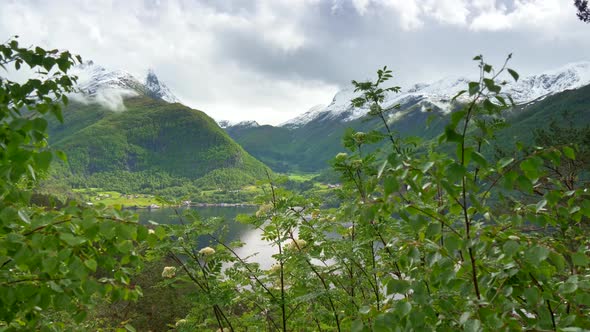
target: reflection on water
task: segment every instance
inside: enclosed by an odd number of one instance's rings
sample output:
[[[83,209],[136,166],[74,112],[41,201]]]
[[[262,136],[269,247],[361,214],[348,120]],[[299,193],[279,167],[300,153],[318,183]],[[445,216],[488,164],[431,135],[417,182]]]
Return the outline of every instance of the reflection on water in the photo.
[[[257,207],[248,206],[246,207],[231,207],[214,206],[210,207],[192,207],[191,209],[197,212],[201,218],[220,217],[225,219],[227,230],[225,237],[226,244],[239,239],[245,244],[240,248],[235,248],[236,253],[242,258],[251,257],[247,260],[250,262],[258,262],[263,269],[269,269],[273,263],[272,255],[276,253],[275,248],[268,242],[261,240],[261,231],[253,228],[252,226],[242,224],[235,221],[235,217],[239,214],[252,214],[256,212]],[[141,223],[146,223],[150,220],[161,224],[180,224],[182,219],[182,215],[184,208],[162,208],[151,210],[138,210],[139,219]],[[205,246],[210,244],[210,240],[205,236],[199,242],[198,246]]]

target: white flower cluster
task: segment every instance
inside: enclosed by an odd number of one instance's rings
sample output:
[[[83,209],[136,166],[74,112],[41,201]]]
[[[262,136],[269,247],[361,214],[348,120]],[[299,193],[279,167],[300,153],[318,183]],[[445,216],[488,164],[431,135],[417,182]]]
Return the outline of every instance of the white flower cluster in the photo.
[[[269,271],[272,273],[274,273],[279,272],[281,267],[280,266],[279,264],[273,264],[270,269]]]
[[[174,278],[176,274],[176,267],[170,266],[168,266],[163,268],[162,277],[165,278]]]
[[[215,250],[213,248],[209,247],[205,247],[199,250],[199,254],[206,256],[212,255],[215,254]]]
[[[265,205],[261,205],[259,209],[256,213],[256,217],[260,218],[263,217],[267,216],[267,215],[271,210],[272,212],[273,205],[271,204],[263,204]]]
[[[296,239],[295,241],[291,241],[287,246],[287,249],[295,250],[298,249],[303,249],[307,244],[307,242],[305,240],[301,239]]]

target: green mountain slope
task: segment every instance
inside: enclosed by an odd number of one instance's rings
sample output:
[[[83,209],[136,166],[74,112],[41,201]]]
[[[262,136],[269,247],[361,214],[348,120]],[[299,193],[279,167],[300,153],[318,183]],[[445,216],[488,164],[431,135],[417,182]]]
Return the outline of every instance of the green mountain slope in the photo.
[[[348,128],[366,132],[373,130],[385,132],[384,126],[381,120],[366,117],[346,122],[327,117],[320,117],[297,128],[264,126],[252,127],[230,127],[226,129],[230,136],[250,153],[270,166],[273,170],[282,172],[293,171],[313,172],[327,168],[329,161],[339,152],[343,152],[342,139],[345,132]],[[446,118],[438,112],[427,112],[421,111],[416,103],[403,104],[400,112],[401,116],[389,123],[391,129],[398,132],[402,137],[417,136],[428,139],[438,134],[446,122]]]
[[[73,102],[64,112],[64,124],[51,123],[50,128],[50,141],[53,146],[64,151],[68,156],[68,165],[63,165],[57,172],[66,177],[76,186],[97,186],[107,189],[130,191],[178,185],[190,182],[204,186],[237,186],[251,183],[265,176],[265,166],[246,152],[237,144],[205,113],[191,109],[178,103],[172,104],[144,96],[125,99],[126,110],[122,112],[111,112],[96,104],[85,105]]]
[[[590,85],[579,89],[566,91],[548,97],[540,101],[538,101],[519,107],[508,115],[508,119],[510,126],[499,132],[497,141],[505,144],[512,144],[517,141],[525,143],[532,143],[535,129],[547,128],[552,122],[556,122],[559,126],[568,126],[572,125],[579,128],[590,125]]]
[[[264,126],[240,128],[230,127],[226,129],[230,136],[254,156],[260,159],[277,171],[318,171],[328,167],[328,161],[334,157],[336,153],[343,151],[341,140],[347,128],[366,132],[372,130],[385,132],[383,124],[379,120],[363,118],[345,122],[337,118],[319,117],[297,128]],[[497,133],[497,144],[504,148],[513,148],[516,141],[521,141],[528,144],[532,143],[535,129],[547,128],[552,121],[565,121],[564,117],[569,116],[576,126],[585,126],[590,124],[590,85],[579,89],[562,92],[518,107],[505,115],[509,126]],[[433,106],[433,112],[425,112],[415,103],[408,103],[401,106],[397,116],[390,120],[389,126],[403,137],[414,136],[430,139],[441,133],[449,117]]]

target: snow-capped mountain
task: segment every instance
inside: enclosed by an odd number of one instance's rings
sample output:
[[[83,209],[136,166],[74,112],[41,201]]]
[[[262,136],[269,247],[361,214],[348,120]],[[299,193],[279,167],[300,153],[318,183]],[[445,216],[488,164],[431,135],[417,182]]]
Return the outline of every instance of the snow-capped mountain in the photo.
[[[590,84],[590,62],[578,62],[566,65],[560,68],[522,78],[517,83],[506,77],[507,84],[503,88],[503,93],[510,94],[517,104],[524,104],[562,91],[575,89]],[[402,89],[401,93],[390,93],[385,99],[383,104],[385,108],[398,104],[402,105],[406,104],[419,105],[423,110],[434,107],[443,112],[449,111],[450,102],[459,91],[467,89],[470,79],[463,77],[449,77],[430,83],[424,83],[416,84],[406,89]],[[305,113],[280,125],[289,128],[297,128],[317,119],[331,119],[346,122],[360,118],[367,113],[368,109],[354,109],[351,105],[350,100],[361,95],[351,87],[339,91],[328,106],[323,107],[319,106],[314,107]]]
[[[239,122],[235,122],[228,120],[220,120],[216,122],[219,124],[218,125],[223,129],[241,127],[241,128],[245,128],[260,127],[259,123],[253,120],[247,120]]]
[[[326,111],[326,106],[321,104],[315,106],[311,108],[306,112],[286,122],[279,124],[280,127],[296,128],[309,122],[315,119],[319,116]],[[338,95],[338,93],[334,98],[333,104],[336,99]]]
[[[102,66],[96,64],[92,61],[88,61],[74,68],[72,74],[78,76],[78,83],[77,87],[81,94],[91,97],[95,97],[105,91],[116,91],[125,92],[129,95],[136,94],[144,94],[153,98],[160,99],[170,103],[180,102],[165,84],[158,79],[153,70],[149,70],[147,76],[143,82],[128,72],[121,70],[110,70]]]
[[[151,97],[157,99],[161,99],[170,103],[180,103],[180,101],[170,90],[164,83],[160,81],[152,69],[149,69],[145,82],[146,94]]]

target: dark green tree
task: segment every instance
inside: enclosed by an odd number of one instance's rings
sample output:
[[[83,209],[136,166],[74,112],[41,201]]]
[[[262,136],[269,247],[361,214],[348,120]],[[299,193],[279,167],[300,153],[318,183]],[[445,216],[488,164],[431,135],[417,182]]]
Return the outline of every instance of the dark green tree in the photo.
[[[577,17],[582,21],[588,23],[590,23],[590,9],[588,6],[588,1],[586,0],[574,0],[574,4],[577,9]]]

